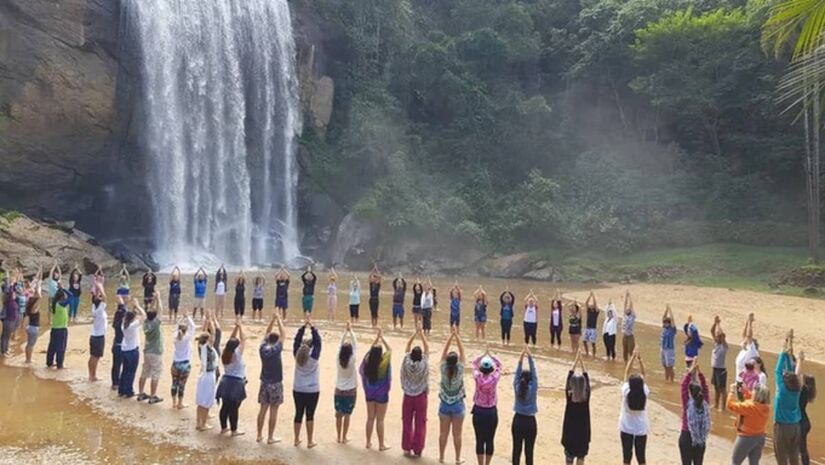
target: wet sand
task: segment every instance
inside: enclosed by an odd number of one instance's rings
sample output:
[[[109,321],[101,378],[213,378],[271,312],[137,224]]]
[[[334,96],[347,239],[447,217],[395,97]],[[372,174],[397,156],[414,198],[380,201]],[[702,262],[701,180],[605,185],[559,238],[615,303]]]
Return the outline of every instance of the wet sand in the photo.
[[[127,428],[133,436],[169,445],[170,449],[160,452],[165,461],[177,459],[184,463],[194,462],[274,460],[283,463],[311,463],[321,458],[331,464],[378,463],[409,463],[400,450],[400,419],[402,394],[398,380],[398,368],[410,329],[393,332],[389,318],[389,292],[382,293],[381,323],[394,350],[393,361],[394,381],[386,424],[388,443],[393,448],[383,453],[364,449],[366,410],[360,390],[347,445],[336,445],[332,396],[337,345],[344,326],[346,295],[340,290],[336,323],[326,323],[326,293],[316,295],[315,318],[324,338],[321,399],[316,416],[316,436],[319,446],[311,450],[292,446],[292,416],[294,411],[291,396],[293,356],[284,353],[285,392],[287,399],[281,409],[276,430],[284,442],[270,446],[255,443],[259,363],[257,351],[265,324],[248,324],[247,371],[248,376],[247,399],[241,407],[240,428],[248,434],[235,438],[222,437],[215,431],[200,434],[194,430],[194,407],[179,411],[170,409],[168,367],[164,372],[158,392],[165,402],[154,405],[119,399],[110,391],[108,382],[89,383],[85,380],[89,324],[80,324],[70,327],[67,369],[60,372],[50,371],[43,366],[48,338],[47,329],[37,344],[32,372],[37,376],[66,382],[74,395],[83,400],[80,405],[94,410],[93,417],[77,417],[75,405],[66,406],[65,415],[71,422],[92,423],[109,437],[111,428]],[[639,335],[650,372],[648,377],[652,390],[650,411],[652,430],[648,448],[649,463],[675,463],[679,425],[678,386],[665,385],[660,379],[657,354],[658,329],[642,327]],[[537,356],[540,382],[539,423],[536,463],[563,463],[563,450],[559,443],[564,403],[563,384],[572,359],[571,352],[545,350]],[[588,361],[594,388],[591,404],[593,436],[588,462],[593,463],[616,463],[621,451],[618,440],[619,378],[623,372],[622,362]],[[499,422],[494,463],[507,463],[511,459],[512,375],[520,348],[517,344],[507,349],[493,343],[492,350],[502,358],[506,371],[499,387]],[[420,463],[436,463],[438,430],[437,411],[437,361],[448,332],[446,326],[447,312],[442,310],[434,315],[434,330],[431,339],[432,362],[427,445]],[[714,435],[710,440],[706,460],[707,464],[728,464],[733,433],[731,416],[714,413]],[[500,289],[509,284],[519,300],[532,285],[544,300],[554,289],[539,288],[538,283],[482,280],[494,302]],[[39,417],[61,409],[40,401],[37,394],[30,403],[11,402],[7,418],[24,415]],[[466,298],[461,320],[469,356],[481,354],[485,345],[472,341],[472,307]],[[465,419],[463,457],[475,464],[473,432],[470,415]],[[362,305],[362,324],[357,327],[360,358],[374,337],[374,331],[363,324],[366,305]],[[173,325],[164,319],[165,367],[171,366]],[[498,341],[498,305],[491,304],[487,340]],[[13,440],[0,435],[0,446],[6,451],[22,447],[24,454],[34,448]],[[107,379],[111,361],[109,348],[112,334],[107,334],[107,351],[101,362],[99,378]],[[194,389],[199,363],[194,361],[185,399],[194,406]],[[643,308],[649,298],[643,289],[631,290],[635,295],[641,319],[646,320]],[[542,308],[539,338],[540,345],[547,345],[549,335],[546,325],[546,308]],[[619,294],[624,288],[597,291],[601,305],[605,304],[611,292]],[[286,332],[290,340],[297,327],[293,308]],[[469,407],[474,389],[469,371],[465,376]],[[521,338],[520,314],[513,329],[514,342]],[[115,455],[102,461],[130,464],[124,457]],[[226,310],[224,341],[228,336],[231,310]],[[22,354],[5,361],[13,365],[22,365]],[[272,297],[267,293],[265,316],[270,316]],[[290,296],[292,305],[299,302],[298,290],[294,289]],[[453,461],[452,445],[447,445],[447,464]],[[182,308],[187,309],[191,297],[185,294]],[[3,420],[4,425],[14,424],[12,431],[18,431],[17,422]],[[80,314],[88,313],[87,295]],[[448,282],[435,282],[445,290]],[[2,368],[3,379],[10,368]],[[715,294],[729,291],[709,290]],[[819,437],[816,429],[811,438]],[[93,461],[102,462],[95,454]]]

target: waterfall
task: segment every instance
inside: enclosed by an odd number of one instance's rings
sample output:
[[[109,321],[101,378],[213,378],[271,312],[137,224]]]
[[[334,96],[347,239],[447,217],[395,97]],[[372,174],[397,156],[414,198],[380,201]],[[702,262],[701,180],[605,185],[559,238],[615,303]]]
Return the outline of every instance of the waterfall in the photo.
[[[146,153],[146,183],[152,212],[154,253],[160,265],[189,264],[210,260],[240,265],[283,263],[299,255],[296,204],[297,167],[295,163],[295,139],[301,129],[293,36],[288,0],[122,0],[121,40],[133,40],[139,57],[140,103],[140,143]]]

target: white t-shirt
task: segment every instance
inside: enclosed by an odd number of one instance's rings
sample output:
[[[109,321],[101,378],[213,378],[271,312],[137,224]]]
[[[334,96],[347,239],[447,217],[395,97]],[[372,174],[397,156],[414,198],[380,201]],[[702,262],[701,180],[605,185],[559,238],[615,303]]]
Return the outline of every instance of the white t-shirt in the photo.
[[[552,326],[558,327],[560,325],[561,315],[561,310],[559,309],[554,308],[551,310],[552,320]]]
[[[421,305],[422,309],[432,309],[433,307],[434,302],[433,295],[431,291],[426,291],[422,294],[421,301]]]
[[[736,358],[736,377],[738,381],[741,381],[741,376],[745,369],[745,364],[754,358],[759,356],[759,353],[755,345],[757,344],[751,343],[744,349],[740,350],[740,351]]]
[[[107,327],[107,321],[106,302],[100,302],[97,306],[93,306],[92,310],[93,322],[91,333],[91,336],[105,336]]]
[[[182,338],[178,339],[178,333],[179,329],[177,330],[173,339],[174,343],[174,356],[173,361],[175,362],[190,361],[192,352],[192,343],[195,333],[195,325],[191,317],[187,317],[187,329]]]
[[[624,382],[621,387],[621,393],[622,397],[620,417],[619,418],[619,427],[621,432],[636,436],[640,436],[647,435],[649,431],[649,421],[647,408],[640,411],[631,411],[627,405],[627,396],[630,391],[629,382]],[[644,387],[644,391],[649,403],[649,397],[650,391],[648,386],[645,382]]]
[[[605,310],[606,315],[611,315],[612,313],[612,318],[606,317],[603,324],[603,334],[612,335],[610,336],[616,335],[617,331],[617,320],[618,320],[614,305],[609,303]]]
[[[224,282],[220,281],[216,284],[216,288],[215,293],[217,295],[225,295],[226,293],[226,285]]]
[[[129,351],[139,349],[141,321],[137,318],[134,319],[128,327],[123,326],[123,338],[121,346],[121,351]]]
[[[537,323],[537,306],[527,306],[525,308],[523,321],[526,323]]]

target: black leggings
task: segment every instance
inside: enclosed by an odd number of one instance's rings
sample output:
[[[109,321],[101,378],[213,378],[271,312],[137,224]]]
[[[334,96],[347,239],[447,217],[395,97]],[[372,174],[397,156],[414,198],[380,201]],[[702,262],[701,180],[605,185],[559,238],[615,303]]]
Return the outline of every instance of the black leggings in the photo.
[[[512,324],[512,320],[501,320],[501,337],[502,341],[510,342]]]
[[[241,403],[240,401],[230,401],[222,398],[222,405],[219,414],[220,424],[222,429],[227,429],[227,419],[233,432],[237,431],[238,425],[239,408]]]
[[[551,337],[551,345],[558,343],[560,346],[561,344],[562,326],[555,327],[551,325],[550,327]]]
[[[534,346],[536,343],[537,323],[523,322],[525,337],[525,344],[529,344],[531,339]]]
[[[319,392],[311,393],[306,393],[293,391],[293,398],[296,408],[294,420],[294,423],[302,423],[305,414],[307,423],[314,421],[314,415],[319,398]]]
[[[690,433],[687,431],[682,431],[678,441],[682,465],[702,465],[706,447],[705,443],[694,447]]]
[[[476,455],[485,455],[492,456],[494,453],[494,440],[498,422],[497,407],[487,408],[473,407],[473,424],[476,440]]]
[[[604,332],[603,336],[603,340],[606,348],[607,356],[609,359],[614,360],[616,359],[616,352],[615,348],[616,342],[616,335],[610,335]]]
[[[533,454],[535,442],[537,435],[537,424],[535,416],[522,415],[517,413],[513,418],[511,430],[513,439],[513,444],[512,465],[519,465],[523,446],[524,449],[525,461],[526,465],[533,465]]]
[[[807,438],[811,430],[811,424],[809,418],[803,418],[801,425],[801,432],[800,449],[801,461],[802,465],[810,465],[810,457],[808,449],[808,442]]]
[[[234,300],[234,312],[236,316],[243,316],[245,313],[245,299],[241,298],[240,299],[236,297]]]
[[[632,460],[634,447],[638,464],[643,465],[646,463],[645,449],[646,450],[647,435],[636,436],[621,432],[621,439],[623,454],[623,463],[630,464]]]

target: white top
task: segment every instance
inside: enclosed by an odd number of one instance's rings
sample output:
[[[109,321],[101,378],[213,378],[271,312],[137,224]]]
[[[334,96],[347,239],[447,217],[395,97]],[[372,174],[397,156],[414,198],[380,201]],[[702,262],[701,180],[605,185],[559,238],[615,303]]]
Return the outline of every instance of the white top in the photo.
[[[334,282],[330,282],[327,287],[328,293],[329,295],[333,295],[337,294],[337,284]]]
[[[218,295],[225,295],[226,293],[226,285],[224,282],[220,281],[221,282],[217,282],[216,287],[215,294]]]
[[[341,367],[337,357],[336,358],[337,376],[336,385],[336,389],[341,390],[349,390],[356,389],[358,384],[358,371],[356,368],[356,347],[353,343],[353,351],[349,361],[346,367]],[[340,346],[344,344],[345,337],[342,337],[339,347],[340,352]]]
[[[745,369],[745,364],[751,360],[755,357],[759,356],[759,353],[757,349],[755,344],[751,343],[746,348],[741,350],[737,356],[735,365],[736,367],[736,376],[738,381],[741,381],[741,376]]]
[[[234,354],[233,360],[228,364],[224,365],[224,375],[231,376],[239,378],[244,379],[246,378],[245,369],[245,363],[241,352],[239,347],[235,349]]]
[[[616,335],[617,331],[617,322],[618,320],[615,307],[612,303],[607,305],[605,309],[605,313],[606,315],[612,312],[613,318],[608,318],[606,317],[603,323],[603,334]]]
[[[763,372],[760,371],[759,374],[759,384],[766,387],[768,386],[768,381],[767,374]]]
[[[296,362],[295,366],[294,373],[293,389],[295,392],[308,393],[313,393],[320,392],[319,361],[309,356],[304,366],[299,366]]]
[[[537,323],[537,306],[528,306],[525,308],[523,321],[526,323]]]
[[[187,329],[183,337],[179,337],[180,329],[176,329],[175,334],[173,339],[174,343],[174,349],[173,362],[177,362],[190,361],[192,352],[192,343],[195,333],[196,327],[194,322],[191,317],[187,316]]]
[[[421,305],[422,309],[429,309],[433,308],[434,304],[434,300],[432,291],[424,291],[421,297]]]
[[[93,306],[92,311],[93,323],[92,325],[91,336],[105,336],[107,327],[107,321],[106,302],[100,302],[97,306]]]
[[[629,382],[624,382],[621,387],[622,402],[621,403],[621,410],[619,420],[619,427],[621,432],[632,435],[637,436],[647,435],[649,431],[649,421],[647,408],[640,411],[631,411],[627,405],[627,396],[630,391]],[[645,394],[648,398],[646,408],[650,401],[649,397],[650,391],[648,386],[645,382],[644,387]]]
[[[122,327],[123,331],[123,338],[121,346],[121,351],[129,351],[138,349],[140,341],[140,329],[142,324],[140,320],[136,317],[128,327],[124,326]]]
[[[560,323],[561,315],[561,310],[556,308],[552,308],[551,312],[552,318],[552,325],[558,327]]]

